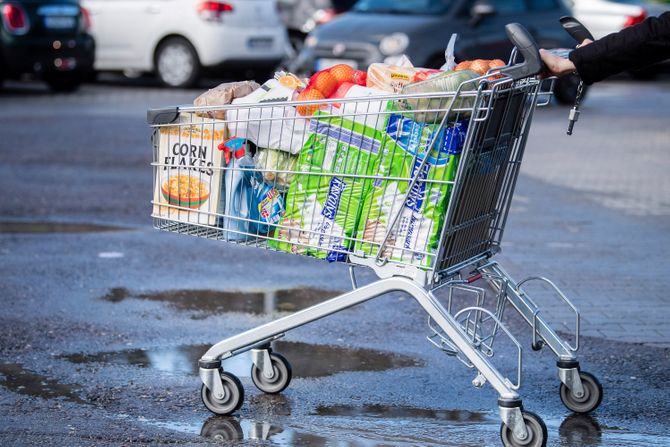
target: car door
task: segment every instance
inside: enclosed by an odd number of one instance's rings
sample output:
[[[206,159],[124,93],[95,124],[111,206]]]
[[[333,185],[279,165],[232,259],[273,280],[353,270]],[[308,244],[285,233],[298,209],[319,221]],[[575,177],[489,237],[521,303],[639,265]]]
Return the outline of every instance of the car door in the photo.
[[[499,58],[506,61],[509,57],[512,46],[505,32],[505,25],[512,22],[519,22],[525,26],[532,25],[527,21],[528,8],[526,0],[483,0],[493,7],[495,11],[492,15],[481,17],[476,24],[471,16],[472,9],[476,2],[482,3],[482,0],[465,0],[458,15],[460,21],[468,22],[468,26],[464,26],[458,45],[457,54],[461,60],[472,59],[492,59]]]
[[[128,69],[143,70],[151,69],[151,58],[147,53],[152,50],[148,48],[150,42],[155,41],[155,34],[159,29],[162,16],[173,0],[83,0],[83,4],[89,11],[91,18],[91,31],[96,41],[96,70],[124,70]]]

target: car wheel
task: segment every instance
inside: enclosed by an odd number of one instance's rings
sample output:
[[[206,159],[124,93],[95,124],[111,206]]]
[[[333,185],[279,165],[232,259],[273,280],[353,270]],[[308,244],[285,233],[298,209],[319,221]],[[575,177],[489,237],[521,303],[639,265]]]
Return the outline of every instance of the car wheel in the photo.
[[[560,104],[572,105],[574,102],[576,97],[580,79],[577,75],[568,75],[557,79],[554,86],[554,96]],[[584,86],[582,97],[583,100],[588,87]]]
[[[160,44],[156,51],[155,64],[156,72],[162,83],[168,86],[181,88],[193,86],[199,79],[201,68],[196,51],[188,41],[182,38],[169,38]]]
[[[49,86],[51,90],[55,92],[66,93],[77,91],[83,82],[82,76],[75,75],[77,76],[54,76],[46,77],[45,81]]]

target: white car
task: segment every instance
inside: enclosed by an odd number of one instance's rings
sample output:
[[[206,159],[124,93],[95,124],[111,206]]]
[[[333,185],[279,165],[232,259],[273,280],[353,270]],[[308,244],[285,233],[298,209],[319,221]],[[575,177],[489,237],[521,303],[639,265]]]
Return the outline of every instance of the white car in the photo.
[[[96,42],[95,70],[103,71],[155,72],[164,84],[175,87],[193,86],[205,70],[217,69],[232,72],[252,69],[269,71],[278,65],[285,56],[289,46],[286,28],[278,14],[276,0],[236,0],[214,1],[192,0],[81,0],[82,5],[90,12],[91,30]]]
[[[584,24],[594,36],[597,39],[601,38],[608,34],[618,31],[624,28],[642,22],[647,16],[655,16],[659,14],[668,7],[651,4],[638,0],[566,0],[567,5],[572,9],[574,17]]]

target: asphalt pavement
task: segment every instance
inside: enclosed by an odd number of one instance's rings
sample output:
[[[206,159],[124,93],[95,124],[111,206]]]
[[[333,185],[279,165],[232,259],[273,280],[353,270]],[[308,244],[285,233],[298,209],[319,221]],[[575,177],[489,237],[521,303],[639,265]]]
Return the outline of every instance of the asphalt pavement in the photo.
[[[74,95],[52,95],[38,84],[10,84],[0,95],[0,289],[0,442],[4,445],[79,445],[190,444],[349,446],[406,445],[499,446],[496,395],[491,387],[472,388],[473,371],[426,343],[425,314],[409,297],[387,295],[292,332],[275,347],[293,363],[295,377],[287,391],[277,396],[262,395],[250,382],[248,357],[238,359],[224,366],[240,376],[247,392],[244,407],[232,418],[212,417],[200,402],[200,384],[194,364],[212,343],[351,288],[345,266],[152,230],[150,217],[152,188],[150,132],[145,120],[146,108],[189,103],[202,89],[172,91],[135,81],[88,85]],[[600,379],[606,391],[602,406],[590,417],[573,416],[559,401],[555,362],[548,351],[531,351],[529,326],[511,316],[506,322],[524,345],[523,399],[525,408],[541,415],[547,424],[551,446],[612,446],[669,445],[670,387],[668,270],[665,263],[670,251],[670,193],[667,114],[670,98],[670,82],[611,81],[592,88],[572,137],[565,136],[568,109],[553,104],[536,112],[499,262],[516,278],[541,274],[554,280],[582,311],[581,365]],[[534,294],[547,318],[568,336],[573,329],[572,314],[554,297],[539,288]],[[514,375],[513,346],[503,343],[496,358],[504,372]],[[362,282],[374,279],[363,272]]]

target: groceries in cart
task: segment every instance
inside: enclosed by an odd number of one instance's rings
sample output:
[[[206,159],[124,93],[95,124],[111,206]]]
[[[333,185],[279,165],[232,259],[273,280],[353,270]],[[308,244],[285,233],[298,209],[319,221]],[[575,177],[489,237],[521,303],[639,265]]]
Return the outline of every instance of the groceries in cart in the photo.
[[[430,266],[438,244],[450,193],[467,130],[467,121],[458,121],[451,127],[442,128],[438,125],[421,124],[399,114],[390,114],[387,125],[387,138],[380,158],[377,176],[364,198],[358,225],[357,241],[354,252],[359,255],[376,256],[380,248],[382,257],[388,260],[423,266]],[[414,179],[409,182],[393,178]]]
[[[179,112],[179,118],[157,128],[158,170],[163,186],[156,190],[154,215],[220,232],[219,238],[227,241],[263,244],[269,248],[334,261],[348,261],[352,257],[377,258],[429,268],[436,252],[477,92],[480,78],[473,70],[435,70],[414,67],[406,57],[396,64],[372,64],[366,73],[341,63],[305,79],[284,71],[260,85],[252,81],[225,83],[198,96],[193,112]]]

